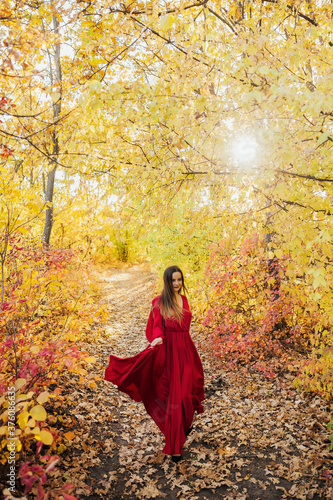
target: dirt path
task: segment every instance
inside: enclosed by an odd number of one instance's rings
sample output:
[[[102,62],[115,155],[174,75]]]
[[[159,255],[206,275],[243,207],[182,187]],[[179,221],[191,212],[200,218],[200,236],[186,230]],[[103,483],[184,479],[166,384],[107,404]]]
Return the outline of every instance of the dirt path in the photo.
[[[102,380],[95,389],[80,386],[72,389],[69,396],[75,411],[65,417],[64,424],[72,421],[76,437],[63,457],[62,466],[66,471],[63,476],[78,486],[76,493],[80,499],[143,499],[147,498],[186,499],[217,499],[272,500],[285,498],[316,499],[322,498],[333,499],[331,455],[328,449],[328,433],[326,425],[329,419],[329,408],[319,398],[305,399],[294,391],[291,376],[277,381],[267,381],[255,376],[233,380],[220,370],[205,350],[205,338],[192,327],[191,334],[203,363],[205,375],[205,412],[197,417],[193,431],[185,442],[183,460],[176,465],[163,453],[164,439],[157,426],[145,411],[143,404],[134,402],[109,382],[103,380],[110,353],[123,357],[132,356],[146,347],[145,329],[151,302],[155,292],[155,276],[142,266],[136,266],[127,269],[107,271],[97,276],[104,288],[104,304],[112,315],[105,332],[101,332],[97,342],[89,345],[89,351],[98,361],[91,369],[100,374]]]

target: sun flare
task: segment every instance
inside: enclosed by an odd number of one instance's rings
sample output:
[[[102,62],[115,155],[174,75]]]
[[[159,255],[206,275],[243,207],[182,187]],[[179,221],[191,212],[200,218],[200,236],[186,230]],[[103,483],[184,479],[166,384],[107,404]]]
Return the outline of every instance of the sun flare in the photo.
[[[255,139],[247,137],[244,137],[234,142],[231,149],[232,156],[235,161],[240,164],[247,164],[252,162],[256,159],[258,152],[258,145]]]

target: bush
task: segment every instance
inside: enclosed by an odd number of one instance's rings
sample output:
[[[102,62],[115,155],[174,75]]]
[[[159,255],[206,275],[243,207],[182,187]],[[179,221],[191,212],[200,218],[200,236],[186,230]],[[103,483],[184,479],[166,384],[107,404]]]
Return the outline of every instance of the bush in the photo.
[[[24,236],[18,232],[10,236],[5,262],[5,271],[2,276],[2,296],[0,326],[0,392],[4,395],[0,400],[1,411],[0,432],[0,462],[5,466],[11,453],[7,447],[10,430],[8,410],[8,390],[15,391],[16,450],[15,448],[16,461],[25,456],[33,457],[34,450],[46,445],[48,454],[52,452],[62,453],[64,437],[55,431],[52,425],[57,419],[48,410],[50,399],[62,402],[61,389],[57,387],[64,372],[70,372],[79,375],[79,382],[96,387],[95,381],[86,379],[87,372],[83,367],[86,363],[95,361],[82,347],[82,342],[88,334],[91,335],[94,324],[105,317],[104,310],[93,305],[93,289],[89,279],[88,267],[78,260],[77,255],[72,251],[52,248],[45,250],[26,234]],[[33,464],[25,470],[24,476],[27,480],[28,468],[37,472],[39,466]],[[44,483],[37,478],[38,488],[42,492]],[[54,459],[50,456],[48,464]]]
[[[305,284],[301,282],[291,282],[286,274],[288,258],[268,260],[265,240],[255,234],[243,241],[239,248],[233,248],[229,240],[224,240],[213,249],[206,268],[205,277],[206,292],[209,299],[209,305],[202,322],[211,332],[208,338],[210,347],[227,369],[235,369],[241,367],[246,371],[250,366],[262,371],[268,376],[272,377],[276,371],[292,366],[295,356],[307,353],[311,346],[310,340],[320,313],[308,314],[308,300]]]

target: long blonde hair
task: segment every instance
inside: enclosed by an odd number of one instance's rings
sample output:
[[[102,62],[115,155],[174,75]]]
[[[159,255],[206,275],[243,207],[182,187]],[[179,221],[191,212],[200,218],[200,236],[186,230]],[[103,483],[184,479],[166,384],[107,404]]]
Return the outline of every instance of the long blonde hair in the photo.
[[[178,272],[181,274],[182,280],[182,286],[180,290],[184,292],[184,293],[188,293],[187,289],[184,283],[184,279],[183,274],[181,270],[178,266],[174,265],[168,267],[164,272],[163,278],[164,286],[160,298],[159,302],[160,306],[161,314],[164,318],[175,318],[178,322],[180,324],[183,318],[183,313],[182,309],[177,302],[172,280],[173,273]]]

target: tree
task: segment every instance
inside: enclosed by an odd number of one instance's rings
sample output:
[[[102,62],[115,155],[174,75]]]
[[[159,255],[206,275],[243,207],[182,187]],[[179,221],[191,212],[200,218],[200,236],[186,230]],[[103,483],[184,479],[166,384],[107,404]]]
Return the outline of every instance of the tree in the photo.
[[[45,201],[49,204],[46,211],[44,230],[42,239],[45,245],[48,246],[50,242],[51,231],[53,223],[53,198],[55,177],[57,166],[56,159],[59,155],[59,142],[57,134],[57,127],[55,126],[52,132],[52,169],[48,172],[47,179],[47,183],[45,195]],[[50,61],[50,86],[54,89],[55,97],[52,105],[53,111],[53,122],[56,123],[60,116],[61,110],[62,82],[62,76],[60,54],[60,43],[58,42],[54,47],[54,60],[55,76],[53,73],[53,68],[51,56],[49,52],[48,53]],[[57,16],[54,12],[52,16],[54,31],[59,36],[59,21]]]
[[[332,8],[329,2],[301,2],[295,6],[285,1],[226,2],[223,8],[218,1],[172,1],[166,5],[155,2],[146,5],[139,2],[130,5],[72,2],[70,6],[58,2],[41,2],[37,8],[24,6],[29,22],[23,28],[33,41],[27,45],[17,36],[14,44],[20,51],[12,66],[21,69],[24,76],[17,87],[12,84],[13,70],[7,62],[2,80],[15,99],[15,110],[2,106],[7,118],[2,132],[8,148],[15,151],[13,161],[23,161],[17,173],[25,177],[28,164],[36,189],[42,187],[42,179],[51,166],[56,166],[59,180],[68,183],[74,179],[74,185],[63,200],[58,196],[54,199],[62,211],[72,205],[82,179],[92,179],[102,199],[101,190],[105,190],[104,200],[116,195],[123,220],[131,213],[141,224],[143,220],[163,221],[163,213],[187,198],[185,220],[191,220],[192,202],[207,207],[217,231],[209,230],[210,240],[221,235],[221,228],[239,238],[244,231],[265,224],[267,211],[271,210],[276,243],[274,257],[290,252],[290,273],[304,272],[318,297],[324,295],[323,303],[333,315],[328,297],[330,286],[323,273],[331,264],[330,228],[332,187],[332,169],[330,161],[331,131],[330,66],[330,19]],[[70,54],[61,56],[62,78],[61,113],[56,120],[53,114],[54,104],[46,109],[44,92],[54,92],[45,86],[39,66],[49,46],[59,47],[59,43],[71,45]],[[5,21],[18,34],[23,25],[18,12],[14,10]],[[244,147],[244,138],[256,145],[257,156],[248,161],[244,153],[238,154]],[[53,15],[59,20],[58,33],[45,27]],[[192,235],[199,235],[202,222],[198,216]],[[31,71],[28,79],[23,66],[29,57]],[[312,273],[314,264],[323,272],[316,276]],[[170,214],[169,224],[175,229],[177,225]],[[54,210],[55,232],[60,229]],[[58,154],[54,156],[56,131]],[[40,128],[41,116],[47,124]],[[207,246],[202,250],[204,262]]]

